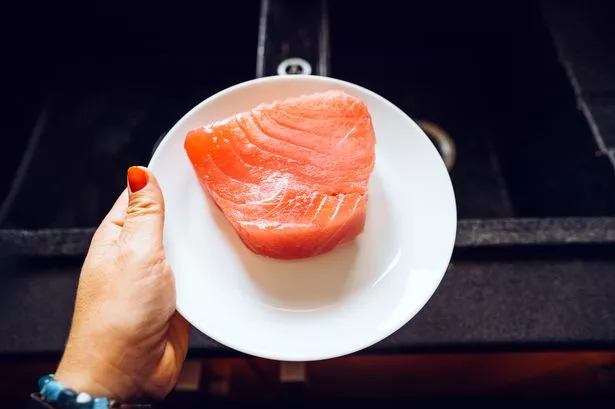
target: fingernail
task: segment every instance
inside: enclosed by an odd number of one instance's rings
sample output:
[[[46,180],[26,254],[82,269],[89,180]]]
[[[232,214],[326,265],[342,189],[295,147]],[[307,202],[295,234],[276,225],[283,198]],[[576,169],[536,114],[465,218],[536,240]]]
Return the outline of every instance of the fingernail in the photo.
[[[127,170],[128,187],[130,192],[133,193],[137,192],[142,189],[147,185],[148,181],[148,173],[142,167],[136,166],[132,166]]]

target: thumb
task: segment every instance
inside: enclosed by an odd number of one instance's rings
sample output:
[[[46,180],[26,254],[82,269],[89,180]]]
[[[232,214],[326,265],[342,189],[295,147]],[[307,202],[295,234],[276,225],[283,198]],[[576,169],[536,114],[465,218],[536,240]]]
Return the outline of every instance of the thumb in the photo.
[[[121,235],[123,240],[127,242],[138,243],[147,243],[150,248],[154,246],[162,246],[162,237],[164,221],[164,199],[159,185],[157,180],[151,171],[144,167],[138,166],[133,166],[128,169],[127,174],[127,180],[129,196],[125,219]]]

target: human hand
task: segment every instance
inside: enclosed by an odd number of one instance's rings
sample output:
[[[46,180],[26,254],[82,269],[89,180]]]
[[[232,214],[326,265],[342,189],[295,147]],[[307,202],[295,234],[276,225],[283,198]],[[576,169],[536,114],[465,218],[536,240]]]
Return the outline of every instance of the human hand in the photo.
[[[133,167],[128,170],[128,189],[122,193],[93,236],[80,276],[72,325],[65,351],[55,376],[64,386],[77,391],[124,401],[143,396],[161,398],[170,392],[176,383],[188,349],[189,325],[175,310],[176,295],[174,277],[165,257],[162,239],[164,212],[164,200],[158,183],[151,171],[141,167]]]

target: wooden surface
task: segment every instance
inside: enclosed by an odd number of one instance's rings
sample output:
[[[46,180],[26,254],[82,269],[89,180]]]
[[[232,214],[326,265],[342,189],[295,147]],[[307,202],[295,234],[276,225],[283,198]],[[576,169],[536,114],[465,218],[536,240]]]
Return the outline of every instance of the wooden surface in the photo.
[[[401,398],[425,396],[525,396],[553,396],[615,393],[615,353],[593,352],[553,352],[549,353],[507,354],[448,354],[408,356],[377,356],[349,357],[307,364],[307,380],[303,392],[308,399],[397,397]],[[254,358],[250,359],[223,359],[208,361],[207,366],[209,375],[204,378],[212,382],[228,379],[228,398],[244,401],[275,401],[284,391],[279,382],[279,363]]]
[[[164,407],[184,407],[187,403],[216,402],[215,406],[242,403],[250,404],[259,403],[274,406],[287,402],[321,402],[355,400],[375,401],[434,397],[445,398],[578,398],[615,397],[615,352],[587,352],[556,352],[509,354],[436,354],[409,356],[403,355],[348,357],[319,362],[308,363],[306,367],[306,382],[302,384],[284,384],[280,382],[280,363],[257,358],[237,358],[190,361],[179,386],[166,402]],[[54,371],[54,362],[40,363],[6,363],[0,368],[4,374],[12,374],[0,387],[0,398],[9,403],[19,402],[32,390],[39,375]]]

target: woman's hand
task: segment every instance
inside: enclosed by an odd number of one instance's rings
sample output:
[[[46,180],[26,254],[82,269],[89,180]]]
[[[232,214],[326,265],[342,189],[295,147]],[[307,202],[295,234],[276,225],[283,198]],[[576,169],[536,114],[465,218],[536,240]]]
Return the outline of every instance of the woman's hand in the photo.
[[[67,345],[55,378],[65,386],[80,392],[87,392],[94,396],[105,396],[122,401],[143,396],[161,398],[171,391],[177,381],[188,347],[189,325],[175,310],[176,299],[174,277],[165,257],[162,239],[164,212],[163,196],[154,175],[146,168],[133,167],[128,170],[128,189],[124,191],[96,231],[82,269],[78,287],[75,310]]]

